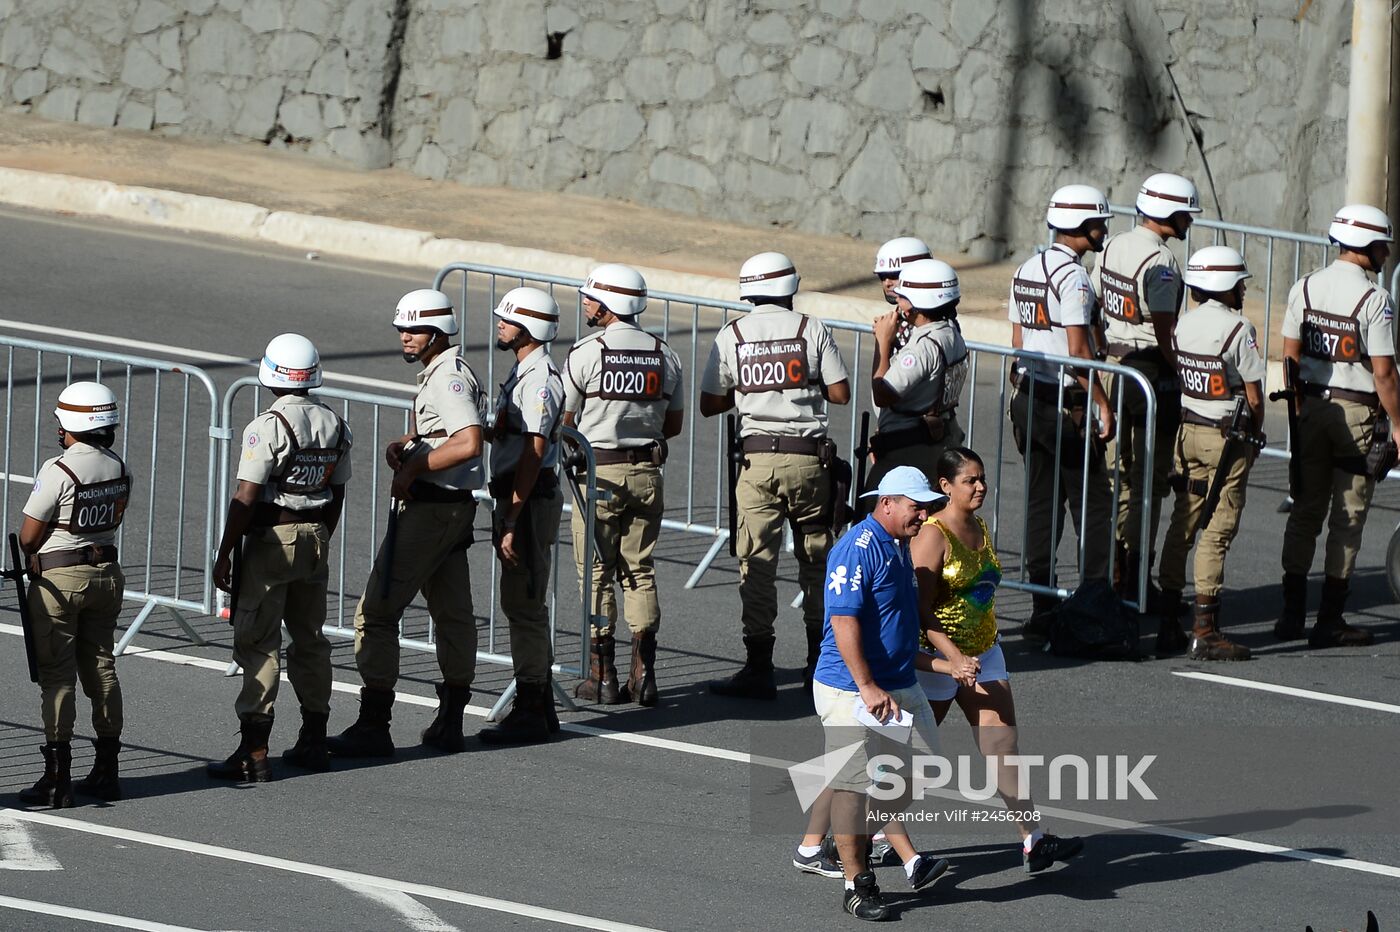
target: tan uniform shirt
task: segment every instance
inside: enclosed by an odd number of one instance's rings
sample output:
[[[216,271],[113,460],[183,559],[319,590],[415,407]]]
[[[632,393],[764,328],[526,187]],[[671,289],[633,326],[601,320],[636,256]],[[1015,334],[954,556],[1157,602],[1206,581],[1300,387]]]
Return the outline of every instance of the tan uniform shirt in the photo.
[[[45,462],[36,476],[32,491],[23,509],[26,516],[50,525],[52,529],[37,552],[42,553],[71,550],[89,546],[112,546],[129,498],[130,478],[120,457],[109,449],[80,442],[72,445],[62,454]],[[79,502],[79,484],[83,493]]]
[[[1211,299],[1182,315],[1176,327],[1173,341],[1176,352],[1183,407],[1203,417],[1218,420],[1230,416],[1246,382],[1263,382],[1267,366],[1259,348],[1254,326],[1238,313]]]
[[[849,380],[849,375],[829,329],[820,320],[772,305],[763,305],[722,328],[715,338],[702,383],[702,392],[722,396],[734,389],[736,409],[742,417],[742,436],[765,435],[800,437],[825,437],[828,417],[822,387]]]
[[[618,321],[578,342],[568,353],[564,370],[564,411],[577,415],[576,427],[596,449],[624,449],[638,447],[662,440],[666,412],[683,410],[681,365],[677,356],[666,343],[630,322]]]
[[[956,320],[938,320],[915,328],[903,349],[895,352],[883,380],[899,395],[899,403],[888,408],[879,409],[878,430],[883,432],[921,425],[924,413],[945,413],[958,404],[969,366],[968,351]]]
[[[1089,275],[1074,252],[1061,244],[1057,244],[1024,262],[1014,274],[1008,309],[1008,319],[1022,327],[1022,347],[1029,351],[1064,356],[1069,356],[1067,337],[1064,328],[1068,326],[1090,326],[1095,308],[1095,295]],[[1036,380],[1054,385],[1056,380],[1056,368],[1043,366],[1036,367]],[[1074,384],[1074,379],[1066,373],[1064,381],[1067,386]],[[1018,365],[1018,372],[1029,367]]]
[[[1284,338],[1301,340],[1300,374],[1305,382],[1360,392],[1375,392],[1374,381],[1368,367],[1369,356],[1394,356],[1393,308],[1389,294],[1373,282],[1368,274],[1354,263],[1339,260],[1306,276],[1294,285],[1290,293],[1282,330]]]
[[[1176,316],[1181,304],[1183,285],[1179,264],[1161,236],[1140,225],[1108,238],[1091,275],[1100,308],[1105,319],[1110,354],[1120,356],[1134,349],[1150,348],[1158,345],[1153,325],[1154,316]]]
[[[236,479],[262,485],[260,500],[291,510],[310,510],[331,502],[330,486],[346,484],[351,474],[350,451],[352,439],[349,427],[328,407],[307,396],[283,395],[275,400],[268,410],[254,418],[245,429]]]
[[[557,465],[559,454],[559,436],[564,396],[562,380],[544,346],[540,346],[512,368],[497,397],[491,456],[491,475],[498,476],[514,471],[523,452],[526,434],[542,436],[548,441],[540,470],[551,469]]]
[[[444,445],[455,432],[480,425],[488,400],[475,373],[460,355],[460,347],[452,346],[435,357],[417,376],[418,389],[414,401],[414,421],[420,441],[409,457],[427,456],[430,450]],[[484,480],[481,456],[454,467],[421,473],[418,479],[454,490],[476,490],[483,486]]]

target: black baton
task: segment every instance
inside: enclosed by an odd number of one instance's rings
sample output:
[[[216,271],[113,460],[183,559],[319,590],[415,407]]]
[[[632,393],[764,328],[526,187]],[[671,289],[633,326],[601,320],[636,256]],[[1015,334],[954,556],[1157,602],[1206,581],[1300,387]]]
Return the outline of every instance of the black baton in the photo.
[[[9,579],[14,583],[19,602],[19,610],[30,682],[38,683],[38,673],[32,620],[30,616],[25,583],[25,566],[16,533],[9,533],[9,545],[11,561],[11,568],[3,573],[3,578]]]

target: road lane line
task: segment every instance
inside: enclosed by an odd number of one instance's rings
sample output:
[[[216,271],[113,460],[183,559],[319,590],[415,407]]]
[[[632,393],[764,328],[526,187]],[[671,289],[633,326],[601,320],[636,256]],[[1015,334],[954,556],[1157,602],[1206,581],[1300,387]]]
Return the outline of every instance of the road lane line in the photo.
[[[1063,819],[1113,830],[1132,831],[1176,839],[1209,846],[1313,863],[1400,879],[1400,867],[1348,858],[1343,858],[1243,839],[1194,833],[1151,824],[1104,817],[1073,810],[1039,806],[1040,810]],[[785,770],[793,766],[792,762],[755,755],[744,752],[664,738],[644,733],[623,733],[581,724],[561,723],[562,730],[583,735],[749,765],[756,765]],[[168,651],[133,648],[123,655],[142,657],[223,672],[228,664],[202,658],[189,657]],[[437,699],[398,692],[396,702],[436,709]],[[334,680],[331,688],[338,692],[358,694],[360,687]],[[927,794],[963,803],[969,802],[956,792],[936,791]],[[0,633],[21,634],[19,626],[0,624]],[[465,711],[484,717],[490,710],[484,707],[468,706]]]
[[[57,871],[63,869],[61,863],[39,842],[34,839],[28,827],[23,823],[0,814],[0,870],[21,871]]]
[[[1217,674],[1189,671],[1172,671],[1173,675],[1180,677],[1227,685],[1324,702],[1396,714],[1400,714],[1400,705],[1387,703],[1256,681]]]
[[[337,882],[340,886],[356,894],[384,906],[398,915],[413,932],[462,932],[459,928],[445,921],[429,908],[412,897],[400,892],[367,887],[357,884]]]
[[[207,857],[325,879],[344,885],[354,885],[450,902],[471,907],[603,932],[661,932],[650,928],[425,884],[404,881],[229,848],[146,832],[102,825],[41,812],[0,809],[14,818],[32,823]]]
[[[0,907],[47,915],[73,919],[103,925],[146,932],[202,932],[200,930],[179,926],[55,904],[0,895]]]

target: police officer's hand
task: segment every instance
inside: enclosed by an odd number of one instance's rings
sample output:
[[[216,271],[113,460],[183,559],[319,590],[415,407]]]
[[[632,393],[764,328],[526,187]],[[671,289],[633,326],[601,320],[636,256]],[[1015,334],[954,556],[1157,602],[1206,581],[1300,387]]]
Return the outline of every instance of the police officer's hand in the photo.
[[[497,543],[497,550],[502,563],[509,567],[513,568],[520,562],[520,556],[515,547],[515,531],[512,527],[501,530]]]
[[[1106,443],[1112,440],[1116,432],[1116,423],[1114,413],[1111,409],[1103,408],[1101,414],[1098,424],[1098,438],[1102,441]]]
[[[872,716],[882,723],[890,721],[899,715],[900,709],[894,698],[881,688],[873,684],[860,688],[860,698]]]
[[[895,312],[890,312],[877,317],[873,324],[874,335],[878,346],[885,352],[892,346],[897,332],[900,320],[899,315]]]
[[[219,590],[232,594],[232,571],[231,558],[229,554],[221,554],[217,557],[214,567],[214,583]]]
[[[387,446],[385,456],[386,462],[390,469],[397,471],[400,467],[402,463],[402,456],[406,443],[404,437],[397,440],[393,441]]]

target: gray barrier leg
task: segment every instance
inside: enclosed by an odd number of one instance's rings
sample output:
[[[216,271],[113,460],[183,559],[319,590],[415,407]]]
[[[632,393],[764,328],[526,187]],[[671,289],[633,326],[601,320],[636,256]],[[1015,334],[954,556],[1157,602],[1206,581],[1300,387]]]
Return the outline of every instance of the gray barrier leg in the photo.
[[[557,679],[551,678],[552,689],[560,704],[566,712],[574,712],[579,710],[569,693],[562,686]]]
[[[231,677],[237,675],[241,672],[241,668],[236,661],[231,661],[227,668],[225,669],[224,674],[227,677]]]
[[[800,589],[791,603],[791,607],[794,609],[799,609],[803,606],[805,599],[805,595]]]
[[[167,605],[165,608],[167,612],[197,646],[205,646],[208,642],[188,622],[180,611],[173,607]]]
[[[157,606],[156,601],[149,601],[144,605],[123,635],[113,651],[113,656],[121,656],[127,648],[132,640]],[[185,630],[189,630],[187,625]]]
[[[724,530],[719,533],[711,547],[696,568],[684,586],[685,589],[693,589],[699,582],[721,551],[727,544],[729,537],[728,531]]]
[[[514,699],[516,692],[516,682],[514,677],[488,713],[484,720],[493,723],[499,721],[504,708]]]

